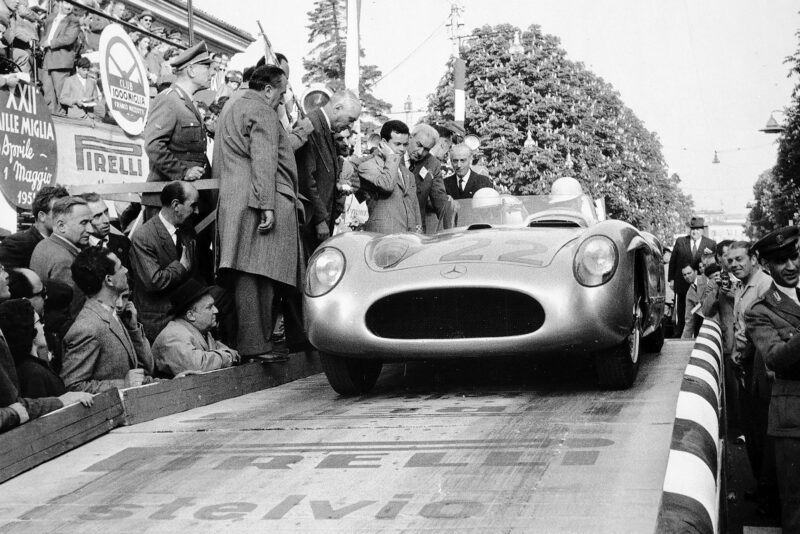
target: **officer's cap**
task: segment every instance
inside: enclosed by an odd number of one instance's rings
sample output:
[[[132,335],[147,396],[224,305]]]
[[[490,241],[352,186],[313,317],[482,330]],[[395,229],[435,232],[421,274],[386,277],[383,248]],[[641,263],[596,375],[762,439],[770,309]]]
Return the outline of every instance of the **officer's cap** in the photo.
[[[754,251],[758,252],[759,256],[767,260],[774,260],[779,261],[787,259],[798,252],[797,242],[800,237],[800,228],[793,226],[787,226],[774,231],[766,235],[756,242],[752,247]]]
[[[196,64],[205,64],[210,65],[212,61],[211,55],[206,45],[205,41],[201,41],[193,46],[185,50],[171,60],[169,64],[177,70]]]

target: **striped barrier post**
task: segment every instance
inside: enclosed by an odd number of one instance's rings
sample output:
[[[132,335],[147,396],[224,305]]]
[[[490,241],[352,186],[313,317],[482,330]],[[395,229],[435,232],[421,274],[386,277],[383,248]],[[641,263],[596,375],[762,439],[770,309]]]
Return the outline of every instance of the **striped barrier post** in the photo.
[[[721,390],[722,378],[722,350],[721,329],[717,322],[706,318],[701,327],[686,368],[678,398],[672,439],[665,478],[657,533],[689,533],[716,534],[718,530],[720,488],[723,444],[720,439]]]

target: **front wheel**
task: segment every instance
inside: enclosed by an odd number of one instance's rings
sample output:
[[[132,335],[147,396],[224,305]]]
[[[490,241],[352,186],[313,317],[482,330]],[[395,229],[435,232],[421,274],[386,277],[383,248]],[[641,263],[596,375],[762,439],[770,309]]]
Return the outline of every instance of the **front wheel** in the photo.
[[[664,345],[665,337],[664,325],[660,323],[654,332],[642,339],[641,346],[643,351],[650,353],[659,353]]]
[[[634,305],[634,318],[630,333],[621,344],[609,350],[595,356],[595,366],[599,385],[607,389],[621,390],[630,388],[633,384],[638,373],[641,336],[641,311],[638,305]]]
[[[365,394],[373,388],[379,376],[383,362],[350,358],[320,352],[320,362],[331,387],[340,395],[349,396]]]

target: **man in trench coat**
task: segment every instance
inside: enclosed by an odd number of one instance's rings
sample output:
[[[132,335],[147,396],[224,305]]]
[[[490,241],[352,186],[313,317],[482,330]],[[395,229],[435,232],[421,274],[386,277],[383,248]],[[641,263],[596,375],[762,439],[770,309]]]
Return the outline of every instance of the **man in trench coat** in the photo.
[[[278,361],[286,358],[275,352],[270,339],[273,328],[273,304],[276,293],[291,294],[299,288],[304,275],[304,262],[299,232],[300,208],[296,165],[288,134],[281,125],[276,109],[285,94],[287,79],[282,70],[274,65],[256,68],[249,82],[249,90],[240,98],[226,107],[219,119],[214,152],[214,177],[221,181],[217,216],[219,245],[218,268],[225,276],[234,293],[238,318],[236,346],[243,359]]]

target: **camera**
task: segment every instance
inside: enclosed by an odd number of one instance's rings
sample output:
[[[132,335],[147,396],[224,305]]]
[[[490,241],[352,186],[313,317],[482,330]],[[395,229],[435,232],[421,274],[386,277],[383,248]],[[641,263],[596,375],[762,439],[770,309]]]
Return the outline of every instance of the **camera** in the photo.
[[[731,277],[730,279],[730,274],[727,272],[723,271],[720,276],[720,285],[722,289],[728,290],[731,288],[732,284]]]

